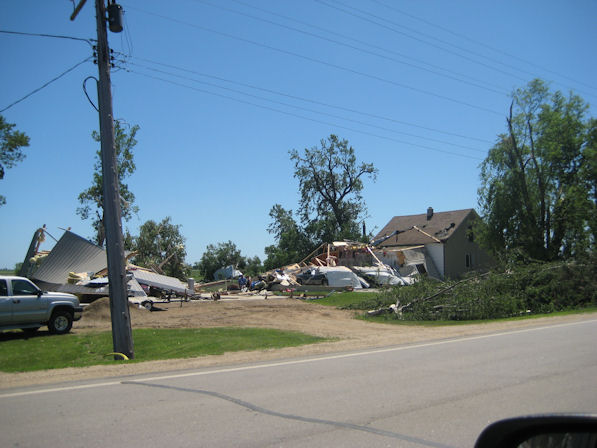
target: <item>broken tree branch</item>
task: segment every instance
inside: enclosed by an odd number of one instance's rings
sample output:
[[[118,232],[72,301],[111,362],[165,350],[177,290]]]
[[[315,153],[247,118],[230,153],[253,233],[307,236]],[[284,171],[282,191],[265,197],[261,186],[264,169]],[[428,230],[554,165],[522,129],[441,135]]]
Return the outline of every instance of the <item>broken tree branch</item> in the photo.
[[[415,299],[408,303],[404,305],[400,306],[400,300],[398,299],[395,306],[394,310],[396,314],[401,314],[404,309],[409,307],[416,303],[427,301],[437,297],[453,289],[457,286],[463,283],[481,278],[482,277],[489,275],[490,271],[477,276],[462,280],[448,287],[443,289],[436,293],[430,296]]]

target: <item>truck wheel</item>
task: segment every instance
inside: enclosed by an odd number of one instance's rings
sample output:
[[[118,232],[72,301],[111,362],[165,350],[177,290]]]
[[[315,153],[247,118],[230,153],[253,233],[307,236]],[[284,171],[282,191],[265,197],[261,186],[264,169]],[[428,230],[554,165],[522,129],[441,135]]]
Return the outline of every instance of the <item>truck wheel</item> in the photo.
[[[70,312],[63,310],[58,310],[53,313],[51,318],[48,324],[49,331],[53,334],[64,334],[69,332],[72,327],[73,320],[73,316]]]

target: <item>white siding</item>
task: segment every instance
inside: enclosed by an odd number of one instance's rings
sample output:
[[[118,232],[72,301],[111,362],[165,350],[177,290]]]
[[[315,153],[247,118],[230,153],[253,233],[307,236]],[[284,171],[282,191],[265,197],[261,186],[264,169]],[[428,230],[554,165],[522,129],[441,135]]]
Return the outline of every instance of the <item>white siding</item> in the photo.
[[[429,244],[425,246],[427,253],[430,257],[438,271],[441,277],[444,278],[445,274],[444,253],[444,244],[438,243],[436,244]]]

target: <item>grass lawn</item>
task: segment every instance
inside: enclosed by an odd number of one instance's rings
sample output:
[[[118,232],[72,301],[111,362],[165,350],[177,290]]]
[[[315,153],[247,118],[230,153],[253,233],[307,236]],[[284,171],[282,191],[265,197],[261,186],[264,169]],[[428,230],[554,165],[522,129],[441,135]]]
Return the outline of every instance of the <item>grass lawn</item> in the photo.
[[[341,308],[355,303],[359,303],[376,297],[380,293],[374,292],[356,292],[344,292],[334,293],[326,297],[325,295],[330,293],[325,293],[323,298],[319,299],[313,300],[313,303]]]
[[[226,352],[249,350],[260,350],[310,344],[324,341],[327,339],[294,332],[253,328],[230,328],[223,327],[203,329],[133,329],[135,359],[128,361],[113,361],[113,355],[107,355],[113,351],[111,332],[95,332],[54,336],[44,332],[39,332],[31,336],[19,331],[0,333],[0,371],[9,372],[19,372],[70,367],[80,367],[103,364],[138,362],[157,360],[186,358],[222,354]]]

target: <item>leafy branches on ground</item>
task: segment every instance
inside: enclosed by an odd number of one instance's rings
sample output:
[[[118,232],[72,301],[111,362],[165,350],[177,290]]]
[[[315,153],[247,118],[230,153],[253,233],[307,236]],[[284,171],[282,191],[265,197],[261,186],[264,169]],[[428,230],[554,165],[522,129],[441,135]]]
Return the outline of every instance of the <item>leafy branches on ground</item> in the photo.
[[[0,114],[0,180],[4,178],[6,169],[10,169],[26,157],[21,148],[29,146],[29,137],[22,132],[14,130],[15,124],[12,124],[5,121],[4,117]],[[6,200],[4,196],[0,195],[0,207],[6,203]]]
[[[531,314],[539,314],[597,305],[597,257],[589,256],[575,261],[539,262],[512,265],[495,270],[483,275],[473,275],[461,281],[439,282],[426,278],[411,286],[385,289],[376,298],[353,304],[347,308],[365,310],[385,308],[397,304],[402,313],[386,312],[387,319],[420,320],[471,320],[503,318]]]

